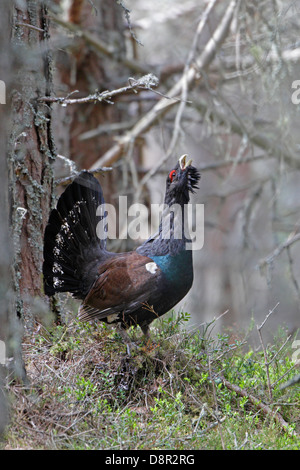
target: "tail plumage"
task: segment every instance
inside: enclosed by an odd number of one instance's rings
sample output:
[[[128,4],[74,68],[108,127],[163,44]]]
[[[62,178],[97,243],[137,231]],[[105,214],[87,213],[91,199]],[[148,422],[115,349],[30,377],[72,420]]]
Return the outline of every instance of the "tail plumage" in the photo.
[[[106,249],[105,222],[104,199],[101,187],[96,178],[89,172],[83,171],[67,188],[60,197],[56,208],[51,212],[44,236],[44,258],[43,269],[45,293],[50,296],[58,292],[70,292],[79,299],[84,299],[97,276],[97,267],[108,255]]]

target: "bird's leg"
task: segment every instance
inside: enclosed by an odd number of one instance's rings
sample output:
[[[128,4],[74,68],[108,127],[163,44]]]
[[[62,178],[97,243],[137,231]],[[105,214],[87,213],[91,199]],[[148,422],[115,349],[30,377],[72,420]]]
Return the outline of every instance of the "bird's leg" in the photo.
[[[150,351],[155,347],[152,339],[150,334],[150,330],[149,325],[142,325],[144,326],[140,326],[142,330],[144,337],[144,342],[146,349],[150,349],[148,350]]]
[[[126,345],[128,355],[131,356],[131,350],[135,349],[137,347],[135,343],[132,342],[129,336],[124,328],[123,329],[119,323],[118,323],[116,328],[118,332],[121,336]]]
[[[150,339],[150,330],[149,325],[145,325],[141,326],[141,329],[144,335],[147,339]]]

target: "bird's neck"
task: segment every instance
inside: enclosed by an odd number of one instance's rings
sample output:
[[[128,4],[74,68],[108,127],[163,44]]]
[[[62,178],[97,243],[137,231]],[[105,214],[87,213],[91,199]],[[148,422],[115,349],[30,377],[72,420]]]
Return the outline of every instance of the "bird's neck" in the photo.
[[[183,248],[187,240],[186,235],[188,234],[187,229],[185,225],[186,218],[184,213],[185,209],[183,204],[174,203],[169,205],[165,205],[165,208],[162,215],[159,228],[159,239],[163,242],[168,244],[171,253],[175,251],[181,251]]]
[[[185,217],[185,211],[188,205],[181,204],[174,202],[175,203],[165,204],[164,207],[161,218],[158,232],[141,246],[138,250],[140,253],[151,254],[158,256],[164,256],[168,254],[174,256],[184,250],[185,250],[186,244],[189,240],[189,234],[187,224],[187,217]]]

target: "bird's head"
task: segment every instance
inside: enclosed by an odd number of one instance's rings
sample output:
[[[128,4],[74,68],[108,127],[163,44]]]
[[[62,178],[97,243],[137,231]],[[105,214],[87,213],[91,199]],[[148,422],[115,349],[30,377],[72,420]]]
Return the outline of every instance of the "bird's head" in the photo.
[[[165,203],[170,204],[178,203],[179,204],[184,204],[188,203],[190,198],[189,193],[194,193],[198,187],[198,183],[200,179],[200,174],[198,170],[192,165],[192,160],[187,160],[187,155],[182,155],[179,159],[177,164],[170,172],[167,178],[166,186],[166,190]]]

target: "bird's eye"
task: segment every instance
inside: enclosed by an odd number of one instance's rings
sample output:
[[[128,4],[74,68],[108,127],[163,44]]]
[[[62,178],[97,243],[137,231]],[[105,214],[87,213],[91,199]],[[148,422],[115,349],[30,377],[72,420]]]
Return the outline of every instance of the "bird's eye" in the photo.
[[[172,170],[169,175],[169,176],[171,183],[176,175],[176,170]]]

